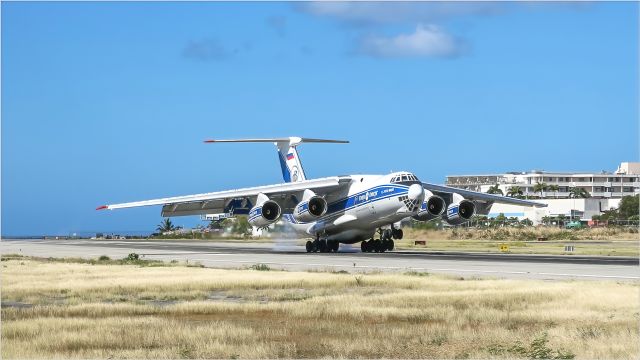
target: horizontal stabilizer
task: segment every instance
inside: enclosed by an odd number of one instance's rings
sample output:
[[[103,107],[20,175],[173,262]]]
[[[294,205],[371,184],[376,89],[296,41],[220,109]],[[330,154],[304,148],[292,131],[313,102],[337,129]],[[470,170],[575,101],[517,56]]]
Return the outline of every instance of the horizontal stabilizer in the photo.
[[[284,181],[288,183],[293,182],[303,181],[307,179],[306,175],[299,157],[297,146],[303,143],[348,143],[348,141],[341,140],[323,139],[294,137],[289,137],[285,138],[260,138],[238,139],[228,139],[220,140],[212,139],[203,141],[206,143],[265,143],[269,142],[274,143],[278,150],[278,157],[281,168]]]
[[[266,142],[285,143],[289,143],[292,147],[301,143],[349,143],[349,141],[328,139],[303,138],[297,137],[288,137],[286,138],[264,138],[242,139],[226,139],[220,140],[214,139],[210,139],[203,141],[206,143],[255,143]]]

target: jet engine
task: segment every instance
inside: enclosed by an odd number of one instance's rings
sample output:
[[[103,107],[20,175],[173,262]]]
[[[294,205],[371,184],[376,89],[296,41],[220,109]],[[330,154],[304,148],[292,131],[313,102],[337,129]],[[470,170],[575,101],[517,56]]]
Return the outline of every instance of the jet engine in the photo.
[[[446,213],[442,215],[443,219],[450,225],[458,225],[470,220],[475,213],[475,204],[471,201],[465,199],[461,196],[457,194],[454,194],[454,201],[458,197],[463,199],[450,204],[447,208]]]
[[[434,194],[430,191],[424,189],[424,200],[421,205],[419,209],[417,214],[412,217],[416,220],[423,221],[428,221],[433,219],[439,216],[444,212],[446,205],[444,199]]]
[[[275,222],[280,218],[281,214],[281,209],[280,205],[276,202],[270,199],[265,195],[261,193],[257,198],[257,205],[252,208],[249,213],[248,221],[252,226],[259,227],[264,227],[269,225]]]
[[[327,203],[325,199],[317,195],[312,191],[308,189],[304,192],[302,201],[295,207],[293,212],[293,216],[297,221],[302,222],[308,222],[312,221],[325,214],[327,210]]]

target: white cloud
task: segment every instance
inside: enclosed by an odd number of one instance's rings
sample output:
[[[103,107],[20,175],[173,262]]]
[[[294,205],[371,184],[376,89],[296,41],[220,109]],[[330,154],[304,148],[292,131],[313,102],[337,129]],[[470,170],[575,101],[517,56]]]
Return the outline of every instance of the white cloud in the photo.
[[[414,32],[409,34],[401,34],[393,37],[377,36],[368,36],[361,39],[358,49],[359,53],[375,57],[386,58],[415,57],[455,57],[464,52],[465,45],[463,41],[448,34],[438,27],[433,25],[424,26],[419,24]]]
[[[410,22],[427,23],[440,21],[455,17],[465,16],[490,15],[505,11],[511,4],[496,2],[347,2],[319,1],[317,2],[307,2],[297,5],[300,10],[314,15],[333,18],[352,24],[362,24],[406,23]]]

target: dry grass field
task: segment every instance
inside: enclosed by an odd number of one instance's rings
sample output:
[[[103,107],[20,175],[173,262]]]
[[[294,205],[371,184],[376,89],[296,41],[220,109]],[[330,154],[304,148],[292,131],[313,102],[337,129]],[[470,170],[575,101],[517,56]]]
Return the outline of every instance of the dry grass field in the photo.
[[[612,227],[606,228],[588,228],[576,230],[547,227],[536,227],[470,228],[459,227],[442,230],[428,230],[409,228],[404,228],[404,239],[396,242],[397,249],[435,251],[490,252],[500,252],[500,244],[509,244],[509,252],[520,254],[564,254],[587,255],[616,256],[640,256],[640,235],[637,228]],[[270,243],[277,239],[281,239],[292,235],[288,233],[275,232],[263,237],[247,238],[223,238],[209,239],[204,241],[254,243]],[[567,244],[574,246],[574,251],[569,253],[564,251]],[[416,240],[425,240],[427,245],[415,245]],[[297,243],[302,246],[307,239],[301,239]],[[547,241],[536,241],[541,237],[545,237]]]
[[[397,249],[440,251],[499,252],[501,243],[509,246],[509,252],[523,254],[564,254],[587,255],[616,256],[640,256],[640,236],[636,229],[612,228],[602,228],[574,230],[541,227],[543,228],[518,228],[470,229],[460,228],[445,230],[426,230],[404,229],[405,235],[404,240],[396,241]],[[574,246],[574,251],[570,253],[564,251],[567,244]],[[415,245],[414,240],[425,240],[427,245]],[[545,237],[547,241],[536,241],[540,237]]]
[[[139,262],[135,265],[120,265],[107,260],[89,263],[14,257],[2,258],[2,358],[356,358],[518,358],[635,359],[639,358],[640,284],[627,282],[533,281],[456,278],[420,273],[396,274],[366,274],[320,273],[245,270],[223,270],[168,264]]]

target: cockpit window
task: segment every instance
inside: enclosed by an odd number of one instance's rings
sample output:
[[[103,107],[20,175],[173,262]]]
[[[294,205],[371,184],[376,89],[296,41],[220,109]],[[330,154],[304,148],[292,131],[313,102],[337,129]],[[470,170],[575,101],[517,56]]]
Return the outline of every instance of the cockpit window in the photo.
[[[394,177],[391,180],[392,183],[407,182],[415,182],[419,181],[417,177],[415,175],[411,174],[402,174]]]

